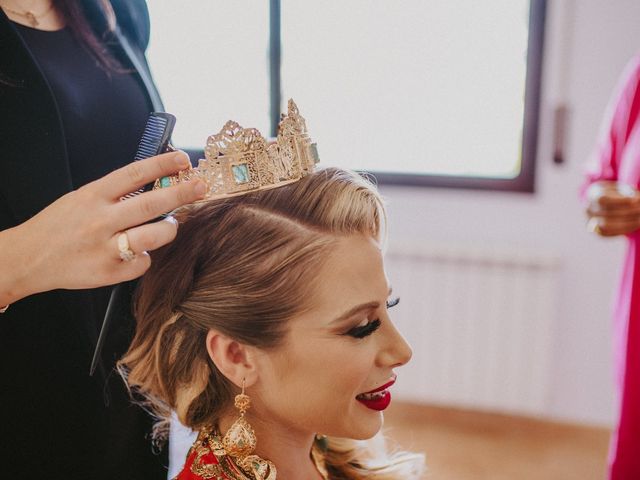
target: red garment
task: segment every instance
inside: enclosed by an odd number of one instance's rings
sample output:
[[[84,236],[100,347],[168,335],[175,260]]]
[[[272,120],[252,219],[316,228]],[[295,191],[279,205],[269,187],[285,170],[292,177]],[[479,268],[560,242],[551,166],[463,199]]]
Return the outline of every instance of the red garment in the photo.
[[[173,480],[243,480],[248,478],[225,453],[220,438],[207,429],[203,429],[199,434],[197,440],[189,450],[185,464],[182,470]]]
[[[616,374],[620,405],[618,425],[611,442],[609,458],[610,480],[625,480],[640,479],[640,254],[639,249],[640,231],[628,235],[628,245],[614,311],[614,345]],[[594,157],[594,163],[589,171],[584,190],[592,182],[600,180],[618,181],[640,189],[640,123],[638,119],[640,111],[640,55],[632,60],[625,72],[609,107]]]
[[[218,480],[225,479],[229,479],[229,477],[224,475],[221,470],[218,473],[215,466],[219,466],[219,463],[216,457],[210,449],[207,453],[198,458],[198,462],[196,462],[198,455],[196,448],[192,447],[189,452],[185,465],[182,470],[174,480],[193,480],[214,479]],[[208,470],[212,476],[202,473],[199,467]]]

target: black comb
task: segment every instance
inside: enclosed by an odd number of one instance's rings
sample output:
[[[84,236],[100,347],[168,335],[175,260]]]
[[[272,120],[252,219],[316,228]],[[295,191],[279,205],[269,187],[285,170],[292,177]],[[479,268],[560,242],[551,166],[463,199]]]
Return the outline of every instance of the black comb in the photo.
[[[152,112],[149,116],[135,156],[133,160],[141,160],[163,153],[167,148],[176,119],[173,115],[163,112]]]
[[[143,133],[138,146],[134,160],[142,160],[165,152],[171,150],[169,143],[176,119],[172,114],[161,112],[152,112],[149,116]],[[153,182],[144,187],[134,192],[122,196],[119,200],[125,200],[136,196],[153,188]]]
[[[161,112],[151,112],[148,119],[136,153],[134,157],[134,161],[142,160],[165,152],[171,150],[169,143],[176,119],[172,114]],[[90,375],[93,375],[98,364],[107,335],[109,329],[117,312],[121,310],[122,302],[127,300],[127,296],[123,294],[124,283],[120,283],[113,288],[109,301],[99,336],[96,345],[90,367]],[[136,196],[153,188],[153,182],[138,190],[122,197],[121,200],[125,200]]]

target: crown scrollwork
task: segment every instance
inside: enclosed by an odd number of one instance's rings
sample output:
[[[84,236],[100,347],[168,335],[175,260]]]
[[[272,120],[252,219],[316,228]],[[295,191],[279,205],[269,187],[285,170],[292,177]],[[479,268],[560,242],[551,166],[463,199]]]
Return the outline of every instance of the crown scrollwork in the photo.
[[[306,121],[299,113],[298,107],[293,100],[289,100],[287,114],[282,116],[275,141],[267,141],[256,128],[243,128],[235,121],[228,121],[220,131],[207,139],[204,159],[200,159],[197,167],[179,172],[174,175],[156,180],[154,189],[167,187],[197,177],[204,180],[208,188],[204,201],[233,196],[257,190],[274,188],[296,181],[312,172],[319,160],[316,144],[311,142],[307,132]]]

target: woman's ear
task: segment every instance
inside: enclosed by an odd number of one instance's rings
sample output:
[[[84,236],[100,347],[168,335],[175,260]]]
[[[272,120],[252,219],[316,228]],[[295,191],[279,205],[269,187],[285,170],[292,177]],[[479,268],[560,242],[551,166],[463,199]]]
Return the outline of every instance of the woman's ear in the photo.
[[[213,329],[208,332],[206,339],[206,345],[209,356],[219,371],[235,385],[241,388],[244,380],[246,387],[251,386],[257,380],[257,371],[252,347],[243,344]]]

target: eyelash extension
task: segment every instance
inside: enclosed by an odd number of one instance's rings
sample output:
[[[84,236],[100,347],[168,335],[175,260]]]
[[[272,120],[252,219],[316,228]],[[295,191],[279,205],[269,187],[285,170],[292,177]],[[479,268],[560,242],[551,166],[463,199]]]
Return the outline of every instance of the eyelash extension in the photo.
[[[381,323],[379,319],[374,319],[376,320],[371,321],[365,325],[359,327],[355,327],[349,330],[346,334],[355,338],[361,339],[367,337],[373,333],[379,328]]]
[[[381,323],[380,319],[376,319],[369,322],[365,325],[359,327],[355,327],[351,329],[347,332],[347,335],[360,339],[364,338],[370,335],[376,331],[380,327]],[[388,309],[396,306],[399,302],[401,298],[397,297],[393,299],[386,302],[386,308]]]
[[[400,301],[400,297],[396,297],[396,298],[389,300],[386,303],[386,308],[388,309],[393,307],[397,305]]]

